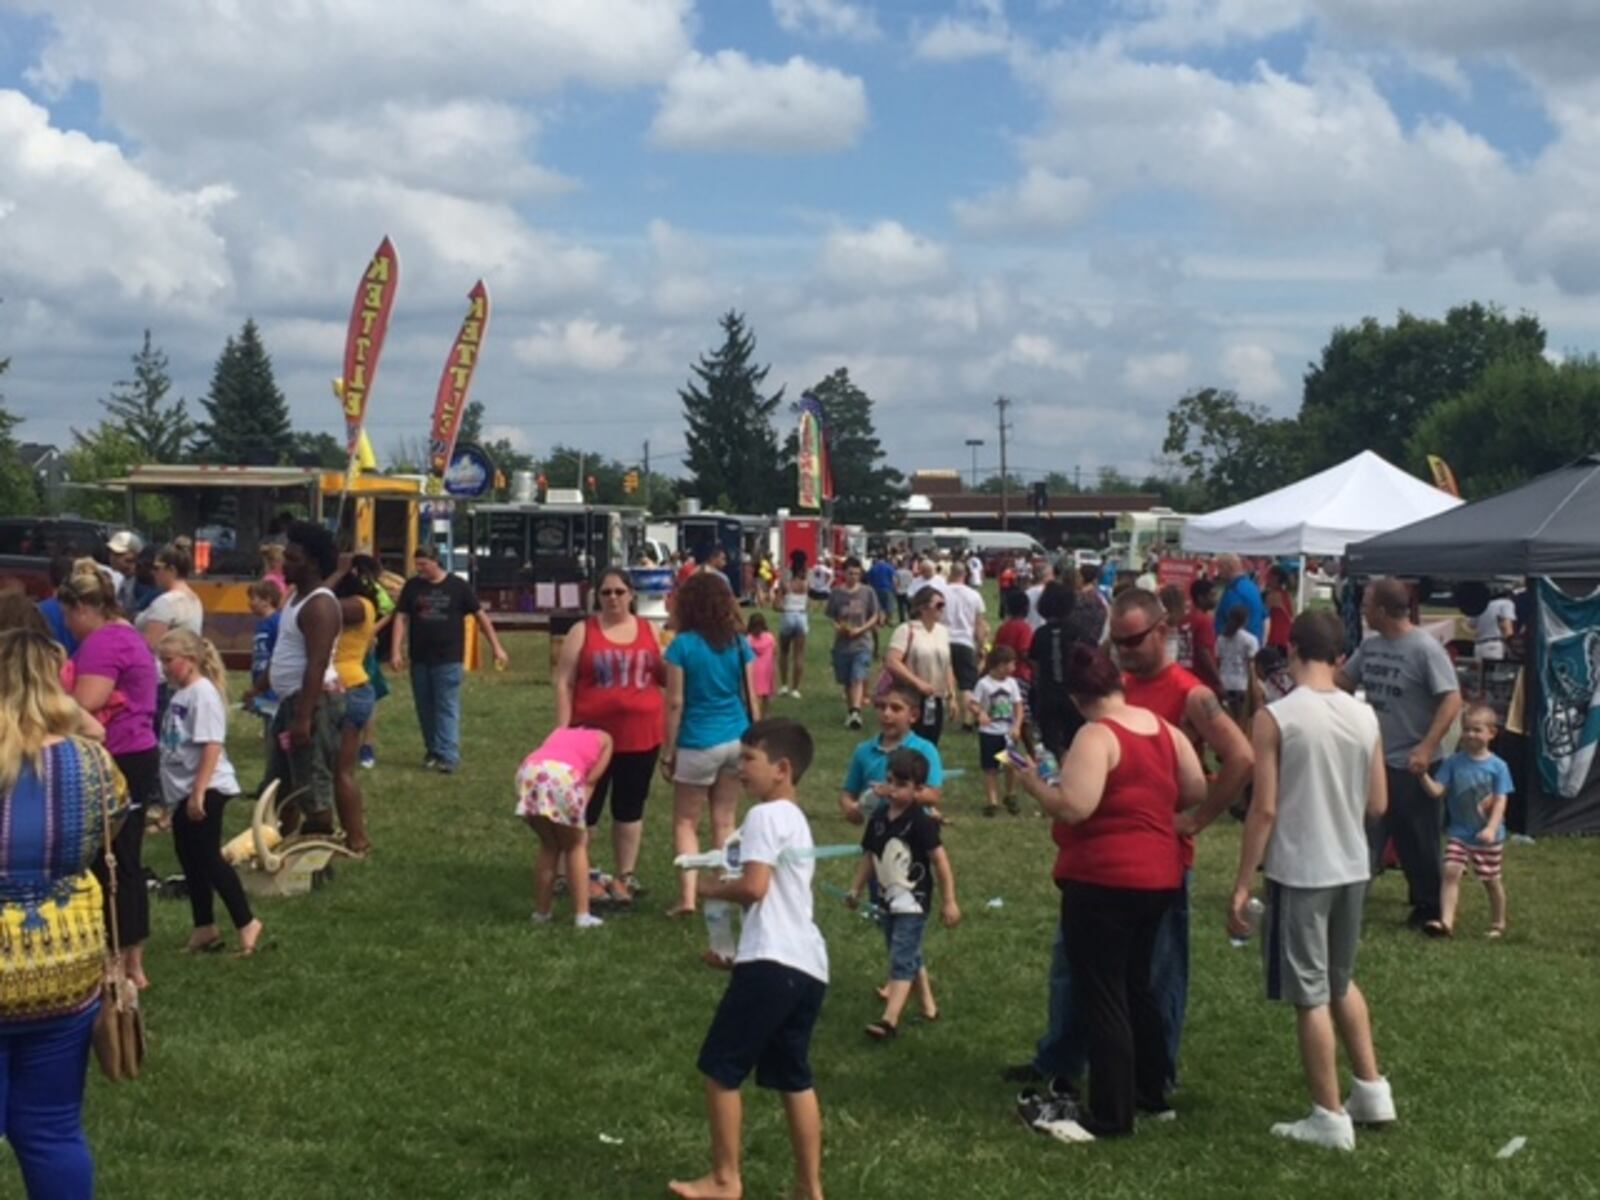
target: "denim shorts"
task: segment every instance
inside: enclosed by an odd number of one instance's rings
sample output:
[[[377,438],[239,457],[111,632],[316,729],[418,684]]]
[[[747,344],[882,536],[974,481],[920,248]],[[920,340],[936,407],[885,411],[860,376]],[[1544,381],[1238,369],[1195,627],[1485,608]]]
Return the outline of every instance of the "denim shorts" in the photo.
[[[808,614],[803,612],[783,612],[780,619],[779,636],[780,642],[787,642],[798,636],[807,636],[809,629],[809,621]]]
[[[882,922],[890,959],[889,978],[894,981],[911,981],[923,967],[922,945],[927,916],[923,914],[894,914],[884,913]]]
[[[344,709],[340,724],[340,728],[350,728],[361,729],[370,721],[374,713],[377,699],[375,687],[370,682],[344,691]]]
[[[832,662],[836,682],[841,686],[865,682],[871,667],[872,655],[871,646],[866,646],[858,649],[848,644],[834,646],[832,653]]]

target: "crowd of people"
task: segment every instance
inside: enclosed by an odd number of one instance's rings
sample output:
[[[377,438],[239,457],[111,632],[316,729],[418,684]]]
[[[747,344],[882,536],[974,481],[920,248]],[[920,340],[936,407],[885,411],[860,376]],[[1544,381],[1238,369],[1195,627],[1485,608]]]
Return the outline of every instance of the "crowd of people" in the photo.
[[[846,728],[877,724],[840,771],[839,814],[861,828],[861,858],[844,902],[874,913],[886,939],[881,1011],[862,1027],[877,1042],[894,1041],[912,1003],[926,1022],[940,1017],[921,947],[929,919],[959,923],[955,865],[943,842],[951,764],[964,754],[984,783],[983,816],[1021,813],[1020,792],[1050,818],[1060,910],[1044,980],[1046,1027],[1027,1061],[1003,1069],[1029,1127],[1069,1143],[1132,1135],[1138,1119],[1170,1119],[1188,1010],[1193,841],[1230,809],[1246,820],[1228,926],[1239,936],[1261,929],[1267,994],[1294,1007],[1312,1112],[1272,1132],[1323,1146],[1352,1149],[1357,1126],[1396,1118],[1354,969],[1366,889],[1391,841],[1408,884],[1413,924],[1433,937],[1453,937],[1462,878],[1469,866],[1490,895],[1492,937],[1506,929],[1501,863],[1510,775],[1491,751],[1495,713],[1470,708],[1456,754],[1443,753],[1463,703],[1448,656],[1414,621],[1410,590],[1391,579],[1367,587],[1362,614],[1373,635],[1351,651],[1347,627],[1326,611],[1294,612],[1292,579],[1224,556],[1186,588],[1105,587],[1099,568],[1040,560],[998,563],[999,607],[992,625],[981,563],[902,554],[794,565],[759,589],[778,626],[745,609],[711,558],[678,580],[665,633],[637,614],[632,573],[608,568],[595,584],[596,611],[564,636],[554,670],[555,726],[517,770],[515,813],[537,834],[533,921],[548,924],[564,891],[580,930],[604,925],[594,905],[636,906],[646,804],[657,772],[672,786],[672,854],[694,861],[706,836],[732,870],[683,870],[667,915],[678,918],[730,902],[745,909],[737,944],[705,952],[731,979],[700,1056],[714,1135],[710,1174],[671,1188],[686,1198],[739,1195],[739,1087],[748,1074],[782,1094],[795,1145],[797,1194],[820,1195],[821,1118],[807,1049],[828,983],[827,949],[812,917],[812,834],[794,791],[815,757],[810,733],[774,707],[799,697],[811,620],[831,623],[830,659]],[[220,843],[226,803],[246,791],[226,752],[228,689],[181,542],[155,551],[146,592],[128,586],[143,547],[119,533],[100,561],[60,564],[56,594],[37,606],[0,603],[0,839],[0,915],[35,920],[45,895],[90,896],[103,929],[107,864],[117,871],[116,920],[127,977],[144,987],[149,917],[141,854],[147,831],[171,831],[192,906],[191,954],[224,949],[214,904],[220,896],[242,956],[260,948],[263,927]],[[249,600],[259,622],[246,706],[262,718],[268,780],[280,782],[282,832],[341,837],[356,855],[370,854],[359,768],[375,761],[374,708],[387,686],[380,663],[409,672],[427,770],[458,771],[465,628],[475,620],[500,664],[506,656],[488,612],[425,546],[402,584],[369,559],[341,557],[324,527],[296,522],[266,552]],[[0,1044],[10,1053],[12,1097],[76,1080],[52,1124],[7,1129],[31,1187],[41,1173],[90,1171],[81,1125],[82,1078],[100,975],[80,962],[26,1009],[0,991]],[[592,841],[610,801],[610,871],[601,870]],[[1354,1081],[1341,1098],[1335,1048],[1342,1043]],[[70,830],[71,855],[41,833],[53,823]],[[1510,638],[1495,609],[1483,643]],[[1264,879],[1264,916],[1250,910]],[[740,792],[756,803],[739,822]]]

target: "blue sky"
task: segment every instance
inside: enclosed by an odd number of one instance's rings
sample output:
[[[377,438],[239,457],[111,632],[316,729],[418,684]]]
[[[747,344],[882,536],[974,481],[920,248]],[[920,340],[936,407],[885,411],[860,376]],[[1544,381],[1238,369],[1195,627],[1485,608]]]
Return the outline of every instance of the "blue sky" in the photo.
[[[1433,5],[1371,0],[547,0],[515,14],[485,0],[442,6],[379,0],[284,6],[197,6],[182,0],[0,0],[0,352],[14,359],[3,389],[27,439],[62,442],[88,423],[147,326],[171,356],[179,392],[201,395],[222,340],[250,314],[258,318],[299,424],[335,429],[326,379],[337,371],[344,317],[360,266],[385,232],[401,247],[404,283],[369,422],[380,452],[423,434],[432,392],[468,288],[482,274],[497,304],[476,389],[496,430],[536,452],[569,442],[628,457],[647,435],[659,457],[683,445],[675,393],[729,306],[747,313],[775,382],[797,390],[841,365],[874,397],[891,458],[899,467],[966,465],[965,438],[992,437],[994,395],[1013,395],[1024,469],[1150,469],[1170,405],[1189,388],[1224,385],[1281,413],[1297,406],[1301,374],[1336,325],[1477,299],[1541,315],[1559,352],[1600,348],[1600,90],[1580,48],[1600,43],[1600,14],[1568,0]]]

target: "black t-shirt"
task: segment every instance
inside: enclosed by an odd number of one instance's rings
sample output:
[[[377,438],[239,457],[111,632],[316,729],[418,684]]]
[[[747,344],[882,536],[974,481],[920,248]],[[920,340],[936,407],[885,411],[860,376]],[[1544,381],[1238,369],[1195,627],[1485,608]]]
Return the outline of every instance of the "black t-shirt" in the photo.
[[[892,816],[889,806],[881,807],[868,822],[862,842],[863,850],[872,855],[882,904],[892,911],[893,887],[908,885],[919,909],[924,914],[929,914],[934,879],[930,860],[933,851],[941,845],[938,822],[920,805],[913,804],[897,818]]]
[[[438,583],[430,583],[418,575],[405,582],[395,610],[407,616],[409,624],[409,652],[412,663],[434,666],[463,662],[465,648],[464,619],[480,610],[479,602],[467,582],[454,575],[448,575]]]

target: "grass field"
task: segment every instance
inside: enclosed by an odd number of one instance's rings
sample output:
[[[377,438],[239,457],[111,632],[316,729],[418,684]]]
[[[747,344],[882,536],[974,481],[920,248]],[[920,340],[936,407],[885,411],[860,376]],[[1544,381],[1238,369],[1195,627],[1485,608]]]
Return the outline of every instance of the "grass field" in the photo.
[[[708,1152],[694,1055],[725,981],[698,963],[704,926],[660,915],[670,893],[669,788],[658,782],[648,808],[641,908],[591,932],[529,925],[533,836],[511,817],[514,768],[549,728],[553,705],[542,635],[510,637],[513,670],[471,678],[465,691],[465,769],[452,779],[425,773],[406,685],[381,706],[380,768],[363,774],[376,855],[308,898],[259,904],[271,950],[250,961],[179,956],[189,923],[185,902],[156,902],[148,961],[152,1049],[147,1077],[130,1086],[91,1081],[86,1117],[106,1198],[440,1197],[452,1200],[659,1196],[668,1177],[701,1173]],[[930,927],[927,950],[944,1017],[883,1047],[862,1036],[885,961],[877,931],[818,892],[818,919],[829,944],[833,980],[812,1050],[825,1119],[825,1184],[834,1197],[1221,1196],[1570,1197],[1600,1195],[1600,1041],[1599,844],[1565,839],[1512,848],[1506,860],[1512,931],[1502,944],[1485,943],[1482,894],[1468,894],[1455,943],[1429,943],[1399,929],[1404,882],[1392,875],[1374,886],[1359,973],[1373,1005],[1381,1061],[1393,1080],[1402,1122],[1342,1156],[1281,1143],[1266,1128],[1304,1109],[1290,1013],[1260,1000],[1258,954],[1229,947],[1221,916],[1239,836],[1227,820],[1201,838],[1194,904],[1193,983],[1176,1122],[1119,1143],[1068,1147],[1031,1134],[1011,1118],[1013,1092],[996,1069],[1027,1057],[1041,1027],[1055,906],[1047,822],[1030,816],[979,821],[974,739],[947,734],[946,762],[972,772],[951,787],[949,845],[966,920],[953,932]],[[801,791],[819,845],[855,839],[835,810],[835,792],[853,742],[824,674],[825,649],[814,645],[805,700],[776,706],[811,725],[820,754]],[[751,1198],[785,1194],[790,1155],[777,1100],[747,1088],[746,1187]],[[231,750],[247,781],[260,772],[256,725],[236,717]],[[146,856],[162,874],[177,869],[169,842],[157,839]],[[818,878],[847,883],[850,862],[819,863]],[[1528,1147],[1506,1162],[1494,1152],[1519,1133]],[[0,1172],[0,1195],[18,1194],[9,1168]]]

